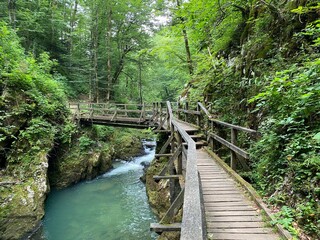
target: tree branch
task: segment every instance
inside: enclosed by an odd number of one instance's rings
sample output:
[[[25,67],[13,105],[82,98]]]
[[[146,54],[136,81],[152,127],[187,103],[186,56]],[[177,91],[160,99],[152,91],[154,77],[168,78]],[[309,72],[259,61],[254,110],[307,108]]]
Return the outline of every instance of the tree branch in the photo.
[[[281,13],[278,8],[276,8],[273,4],[269,3],[268,3],[265,1],[264,0],[260,0],[261,3],[267,6],[273,15],[282,20],[284,19]]]

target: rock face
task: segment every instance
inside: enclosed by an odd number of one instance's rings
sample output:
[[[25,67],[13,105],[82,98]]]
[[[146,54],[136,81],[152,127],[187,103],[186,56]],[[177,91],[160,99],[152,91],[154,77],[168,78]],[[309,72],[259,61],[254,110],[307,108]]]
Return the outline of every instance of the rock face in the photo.
[[[23,138],[19,139],[13,148],[18,150],[7,156],[7,160],[8,164],[5,169],[0,171],[0,240],[20,239],[31,234],[39,224],[44,215],[44,204],[47,194],[50,190],[50,186],[58,188],[63,188],[69,186],[82,180],[89,180],[94,178],[112,168],[112,160],[116,158],[124,159],[141,154],[142,145],[140,139],[129,134],[125,135],[124,139],[119,139],[119,142],[101,140],[92,138],[92,144],[84,148],[75,137],[71,144],[62,144],[53,148],[54,139],[53,135],[46,134],[37,143],[36,147],[28,145]]]
[[[87,153],[81,153],[80,149],[74,147],[69,151],[58,159],[51,163],[49,173],[50,185],[60,189],[69,186],[78,182],[82,180],[89,180],[103,173],[112,168],[113,149],[107,148],[103,149],[99,148],[96,148],[91,151]]]
[[[59,155],[52,161],[50,161],[49,176],[51,186],[60,189],[71,185],[83,180],[90,180],[104,173],[112,168],[112,161],[115,159],[128,159],[131,157],[141,154],[142,145],[140,140],[133,137],[127,136],[125,141],[116,144],[113,142],[106,143],[101,141],[97,142],[94,147],[85,152],[76,144],[61,155]]]
[[[25,234],[33,230],[38,224],[41,219],[44,215],[44,201],[49,190],[48,177],[47,179],[48,160],[45,153],[39,153],[37,161],[40,164],[33,165],[26,169],[19,169],[19,171],[14,171],[9,174],[4,171],[0,173],[1,180],[0,185],[0,230],[0,239],[20,239]],[[22,176],[26,176],[22,179],[20,177]]]

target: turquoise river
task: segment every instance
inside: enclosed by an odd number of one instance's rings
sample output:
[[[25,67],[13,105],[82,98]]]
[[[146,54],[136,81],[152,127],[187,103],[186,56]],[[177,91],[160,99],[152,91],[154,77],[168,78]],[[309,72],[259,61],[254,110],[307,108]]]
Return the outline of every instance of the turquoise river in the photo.
[[[143,163],[150,162],[154,157],[154,150],[149,148],[145,148],[145,155],[134,158],[131,162],[120,161],[114,162],[114,169],[91,181],[83,182],[62,190],[54,190],[50,193],[46,202],[46,214],[42,226],[31,239],[36,240],[42,239],[49,240],[143,240],[156,239],[156,235],[149,231],[150,223],[157,221],[149,206],[144,185],[139,179],[143,173]]]

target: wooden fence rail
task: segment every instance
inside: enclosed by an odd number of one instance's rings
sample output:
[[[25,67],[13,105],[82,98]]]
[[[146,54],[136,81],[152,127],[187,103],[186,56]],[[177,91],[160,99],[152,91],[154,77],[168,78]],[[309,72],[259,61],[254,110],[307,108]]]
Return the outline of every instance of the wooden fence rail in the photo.
[[[220,144],[224,146],[229,149],[231,154],[230,165],[235,171],[238,165],[242,166],[242,169],[249,170],[248,161],[250,157],[248,152],[238,146],[238,136],[239,132],[250,134],[252,136],[258,136],[259,134],[257,131],[244,127],[228,123],[215,119],[210,113],[207,109],[202,103],[198,102],[196,106],[196,110],[189,110],[189,104],[186,102],[183,107],[180,103],[177,111],[177,115],[183,120],[188,122],[193,121],[193,123],[201,127],[204,131],[209,145],[212,149],[217,150]],[[224,128],[230,129],[230,140],[226,139],[228,134],[219,135],[219,133],[224,132]],[[184,116],[180,116],[183,112]]]

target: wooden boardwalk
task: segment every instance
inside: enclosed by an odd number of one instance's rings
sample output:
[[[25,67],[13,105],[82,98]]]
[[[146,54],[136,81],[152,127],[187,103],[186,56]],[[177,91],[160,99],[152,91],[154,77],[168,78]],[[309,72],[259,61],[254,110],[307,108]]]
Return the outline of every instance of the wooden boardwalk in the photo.
[[[213,158],[203,149],[197,149],[197,165],[201,181],[205,212],[208,239],[222,239],[273,240],[281,238],[277,234],[273,233],[272,229],[266,227],[259,210],[246,196],[243,189],[237,185],[237,184]]]
[[[182,240],[204,240],[208,239],[225,240],[273,240],[280,239],[280,235],[286,239],[293,238],[277,224],[277,231],[267,226],[263,219],[260,208],[265,211],[267,221],[273,218],[269,211],[262,202],[251,186],[235,173],[237,166],[248,170],[249,153],[237,146],[237,137],[239,132],[249,135],[256,135],[257,131],[214,119],[202,104],[198,102],[196,110],[189,110],[188,105],[184,108],[179,107],[173,112],[170,101],[165,104],[160,103],[131,105],[127,104],[117,104],[113,105],[105,104],[79,103],[69,105],[75,115],[74,119],[86,124],[99,124],[123,127],[144,128],[152,127],[155,132],[164,132],[168,138],[156,156],[169,158],[165,166],[158,174],[152,177],[157,181],[168,181],[170,192],[170,201],[171,205],[159,223],[151,223],[150,229],[159,233],[166,231],[179,231]],[[230,167],[226,165],[218,156],[202,147],[209,144],[210,149],[215,149],[220,144],[231,151]],[[181,223],[174,221],[174,217],[182,207],[183,212]],[[230,129],[230,134],[218,135],[222,128]],[[189,119],[193,119],[193,125],[185,121]],[[184,121],[181,120],[181,115],[184,115]],[[249,195],[255,199],[249,199]]]

